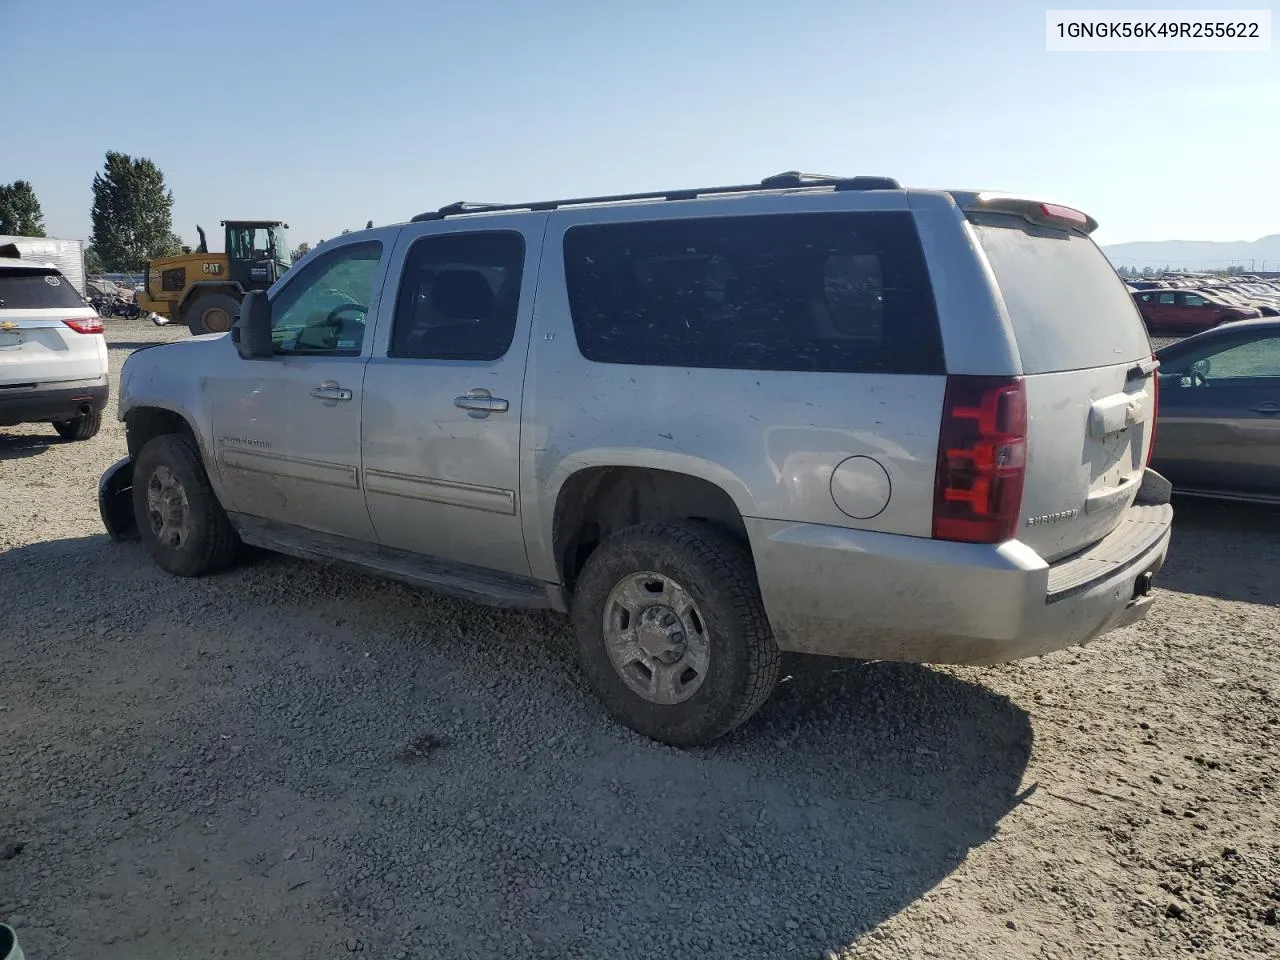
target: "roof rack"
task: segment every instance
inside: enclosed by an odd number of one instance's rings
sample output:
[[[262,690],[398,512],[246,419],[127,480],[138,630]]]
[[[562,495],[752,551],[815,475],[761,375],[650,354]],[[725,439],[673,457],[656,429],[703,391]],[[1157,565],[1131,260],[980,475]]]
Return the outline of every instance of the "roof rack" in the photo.
[[[829,187],[836,191],[901,190],[901,185],[895,178],[876,176],[844,177],[788,171],[763,179],[760,183],[628,194],[623,194],[510,204],[459,201],[413,217],[411,222],[433,221],[460,215],[509,211],[537,211],[552,210],[570,206],[657,200],[662,201],[687,200],[705,196],[812,187]]]

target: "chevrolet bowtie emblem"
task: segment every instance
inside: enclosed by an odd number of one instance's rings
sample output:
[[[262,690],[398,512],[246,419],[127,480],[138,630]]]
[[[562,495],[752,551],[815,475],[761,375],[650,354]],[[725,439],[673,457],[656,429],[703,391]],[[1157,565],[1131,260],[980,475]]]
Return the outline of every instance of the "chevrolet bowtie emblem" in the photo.
[[[0,323],[0,330],[12,330],[17,329],[17,324],[12,321],[4,321]]]

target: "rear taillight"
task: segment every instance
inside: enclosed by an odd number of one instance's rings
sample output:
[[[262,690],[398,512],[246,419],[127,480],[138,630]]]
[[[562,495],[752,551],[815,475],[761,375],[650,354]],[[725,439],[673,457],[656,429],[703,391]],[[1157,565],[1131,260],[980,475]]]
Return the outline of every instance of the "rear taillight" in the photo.
[[[85,318],[67,319],[62,322],[66,325],[78,333],[87,334],[100,334],[104,332],[104,327],[100,318],[95,317],[93,318]]]
[[[1043,216],[1047,219],[1070,223],[1076,226],[1083,227],[1087,225],[1088,219],[1087,215],[1080,211],[1069,207],[1050,203],[1043,203],[1039,205]]]
[[[1159,381],[1158,370],[1153,371],[1150,381],[1153,397],[1153,407],[1150,425],[1150,439],[1145,462],[1145,466],[1150,467],[1154,455],[1159,411]]]
[[[951,376],[947,378],[936,471],[932,532],[935,539],[976,543],[1001,543],[1013,537],[1020,514],[1026,464],[1027,430],[1026,386],[1022,379],[973,376]]]

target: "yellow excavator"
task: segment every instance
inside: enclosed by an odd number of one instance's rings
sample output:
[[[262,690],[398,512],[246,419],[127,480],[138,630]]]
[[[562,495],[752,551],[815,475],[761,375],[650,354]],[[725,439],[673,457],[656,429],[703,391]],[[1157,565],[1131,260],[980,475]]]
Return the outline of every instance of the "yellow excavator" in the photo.
[[[281,221],[251,220],[220,221],[225,233],[224,253],[209,253],[204,228],[197,226],[200,242],[196,251],[150,261],[146,268],[144,292],[137,295],[137,302],[142,310],[150,312],[157,324],[180,323],[187,326],[193,335],[224,332],[230,329],[245,293],[270,287],[291,265],[291,253],[286,234],[289,225]]]

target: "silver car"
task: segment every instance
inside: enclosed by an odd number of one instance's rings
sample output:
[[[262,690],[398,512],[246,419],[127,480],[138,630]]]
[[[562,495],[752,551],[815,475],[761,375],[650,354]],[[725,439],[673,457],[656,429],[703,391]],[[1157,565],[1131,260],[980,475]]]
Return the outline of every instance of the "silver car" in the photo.
[[[1149,469],[1157,369],[1142,322],[1119,278],[1089,236],[1096,221],[1070,207],[1002,194],[908,189],[884,177],[829,178],[787,173],[755,184],[508,205],[457,204],[399,224],[343,235],[309,254],[266,293],[247,297],[234,330],[135,352],[123,367],[119,412],[127,427],[129,457],[103,474],[103,521],[118,539],[139,534],[160,567],[186,577],[231,566],[240,543],[357,567],[487,603],[557,609],[573,616],[585,675],[614,716],[644,734],[673,744],[705,744],[745,721],[773,691],[782,650],[858,658],[989,664],[1083,643],[1144,616],[1169,543],[1168,484]]]

